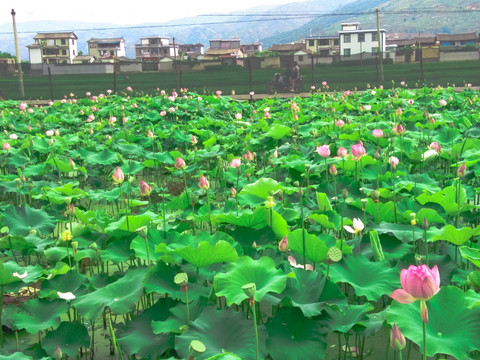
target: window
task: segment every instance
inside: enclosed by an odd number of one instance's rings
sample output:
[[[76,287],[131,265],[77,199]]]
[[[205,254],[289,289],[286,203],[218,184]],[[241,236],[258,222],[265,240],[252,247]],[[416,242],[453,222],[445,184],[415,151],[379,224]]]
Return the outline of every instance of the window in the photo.
[[[358,36],[358,40],[359,44],[361,42],[365,42],[365,34],[363,33],[359,33]]]
[[[75,50],[73,50],[73,55],[77,55],[75,53]]]
[[[66,50],[62,50],[62,55],[67,55],[67,51]]]
[[[72,45],[74,45],[75,44],[75,40],[73,38],[72,40]]]
[[[377,33],[372,33],[372,41],[378,41]]]
[[[66,45],[66,39],[61,39],[61,45]]]
[[[314,47],[314,45],[315,41],[313,40],[309,40],[308,46],[310,47]]]
[[[351,41],[351,35],[349,34],[344,34],[344,43],[350,43]]]
[[[344,56],[350,56],[351,54],[351,49],[344,49]]]
[[[378,47],[372,47],[371,52],[372,54],[376,54],[378,51]]]
[[[322,46],[328,46],[329,44],[329,39],[322,39],[320,40],[319,41],[319,45]]]
[[[337,39],[334,40],[334,45],[338,46],[339,44],[339,40]]]
[[[298,62],[303,62],[304,58],[304,56],[303,55],[299,55],[298,58]]]

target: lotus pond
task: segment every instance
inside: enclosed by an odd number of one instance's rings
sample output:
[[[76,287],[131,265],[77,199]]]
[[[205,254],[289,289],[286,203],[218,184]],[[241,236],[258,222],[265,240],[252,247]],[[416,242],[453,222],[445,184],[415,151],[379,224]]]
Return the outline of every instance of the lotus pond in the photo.
[[[189,92],[144,96],[129,88],[122,95],[74,96],[41,107],[10,101],[0,102],[3,147],[0,151],[0,243],[1,359],[65,359],[69,358],[274,360],[434,358],[439,359],[480,359],[480,248],[479,243],[480,101],[469,85],[460,91],[441,87],[412,90],[401,86],[390,89],[372,89],[359,93],[327,93],[320,89],[307,98],[269,99],[248,103],[217,94],[204,96]]]

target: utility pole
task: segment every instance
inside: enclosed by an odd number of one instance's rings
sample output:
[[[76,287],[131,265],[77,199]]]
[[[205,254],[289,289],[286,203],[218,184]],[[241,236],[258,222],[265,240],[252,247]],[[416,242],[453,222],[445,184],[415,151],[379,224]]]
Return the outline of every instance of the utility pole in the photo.
[[[384,81],[383,64],[383,53],[382,40],[380,30],[379,11],[378,7],[376,10],[377,30],[378,49],[379,57],[380,57],[379,61],[380,81],[382,82]]]
[[[19,49],[17,33],[15,18],[16,13],[15,12],[13,8],[11,12],[13,22],[14,40],[15,41],[16,59],[18,72],[19,86],[20,96],[23,100],[25,96],[24,91],[23,78],[23,74],[21,65]]]

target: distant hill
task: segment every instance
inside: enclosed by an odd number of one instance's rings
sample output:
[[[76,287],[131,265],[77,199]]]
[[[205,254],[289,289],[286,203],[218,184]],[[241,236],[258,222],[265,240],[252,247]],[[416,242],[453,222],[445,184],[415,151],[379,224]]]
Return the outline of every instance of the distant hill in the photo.
[[[122,37],[126,40],[127,57],[135,58],[135,46],[142,36],[159,35],[174,37],[177,42],[186,43],[202,42],[208,49],[209,39],[239,37],[243,43],[262,41],[264,49],[274,44],[298,41],[309,35],[336,35],[342,22],[359,21],[362,28],[376,28],[375,8],[379,8],[381,27],[387,29],[387,36],[412,37],[419,34],[430,35],[437,33],[457,33],[475,31],[480,31],[480,11],[468,11],[472,9],[480,9],[480,0],[360,0],[309,0],[301,2],[294,2],[279,6],[269,6],[257,7],[226,16],[201,16],[179,19],[164,23],[148,23],[127,28],[121,28],[117,25],[103,23],[47,21],[17,23],[22,60],[28,60],[28,50],[26,46],[33,43],[33,38],[38,31],[74,31],[79,39],[79,50],[88,53],[87,42],[90,38]],[[2,24],[0,28],[0,52],[15,53],[11,24]],[[287,19],[285,15],[302,15]]]

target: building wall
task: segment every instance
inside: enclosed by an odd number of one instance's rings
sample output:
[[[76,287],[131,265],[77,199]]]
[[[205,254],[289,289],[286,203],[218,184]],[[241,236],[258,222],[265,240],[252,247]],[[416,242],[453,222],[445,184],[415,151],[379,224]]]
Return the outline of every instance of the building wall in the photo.
[[[42,62],[42,49],[38,48],[31,48],[33,49],[29,49],[29,53],[30,63],[33,64],[41,64]]]
[[[345,49],[350,49],[350,53],[351,55],[363,53],[372,53],[372,49],[378,47],[378,40],[373,40],[373,34],[377,32],[371,31],[373,32],[363,32],[355,33],[355,32],[344,34],[346,33],[340,33],[340,55],[344,57]],[[381,42],[382,48],[382,52],[385,52],[385,46],[386,42],[385,40],[386,36],[385,32],[381,32],[382,41]],[[358,42],[360,34],[364,34],[364,42]],[[345,35],[350,35],[350,42],[345,42]]]
[[[439,61],[457,61],[474,60],[478,60],[480,59],[478,51],[462,51],[448,52],[440,51]]]
[[[85,74],[113,74],[114,70],[114,64],[86,64],[70,65],[72,64],[64,65],[60,65],[50,64],[50,70],[52,75],[62,75]],[[48,66],[44,65],[43,68],[43,75],[48,75]]]
[[[142,70],[142,65],[139,61],[138,63],[123,63],[125,64],[120,63],[120,72],[141,72]]]
[[[261,62],[261,67],[264,68],[280,68],[280,57],[276,56],[277,57],[264,57]]]

